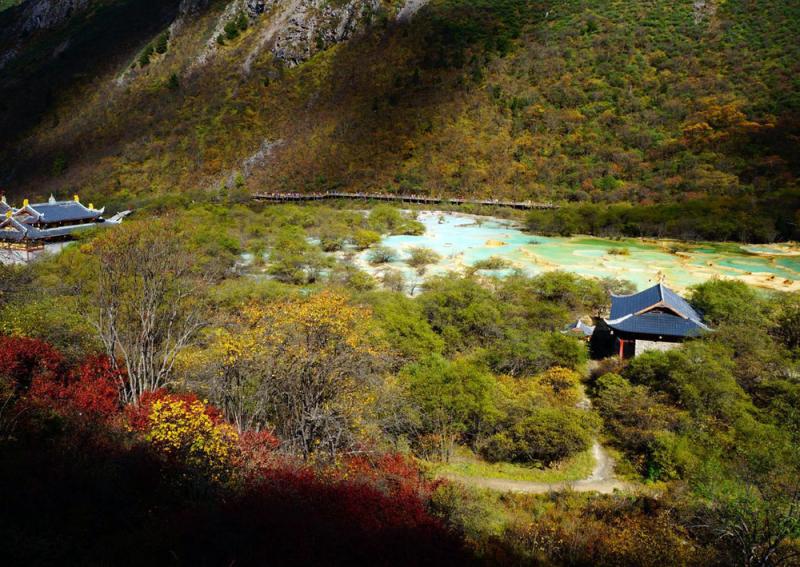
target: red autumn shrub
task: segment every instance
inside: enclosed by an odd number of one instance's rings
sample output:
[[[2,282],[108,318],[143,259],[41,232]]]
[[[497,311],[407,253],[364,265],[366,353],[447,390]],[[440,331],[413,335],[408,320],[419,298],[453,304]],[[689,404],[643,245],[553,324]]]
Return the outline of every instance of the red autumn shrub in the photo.
[[[442,522],[429,513],[424,500],[408,493],[388,494],[365,482],[334,481],[318,476],[309,468],[299,469],[288,467],[265,471],[260,480],[247,483],[237,495],[229,498],[218,508],[200,511],[203,515],[183,516],[180,521],[170,522],[176,529],[168,536],[173,549],[180,548],[188,563],[257,565],[267,556],[277,565],[462,565],[470,563],[457,534],[448,531]],[[190,543],[203,540],[203,548]]]
[[[239,435],[238,444],[238,455],[236,461],[237,465],[245,476],[250,477],[257,475],[262,471],[278,467],[285,458],[275,452],[281,442],[269,431],[244,431]]]
[[[30,403],[55,410],[62,414],[70,413],[98,418],[109,418],[119,412],[119,384],[122,376],[112,369],[109,359],[102,355],[91,356],[80,366],[67,373],[52,377],[41,375],[34,378],[28,393]]]
[[[109,357],[102,355],[91,357],[73,372],[74,376],[72,398],[77,408],[90,413],[107,417],[118,412],[120,408],[119,397],[119,389],[124,380],[124,375],[120,372],[113,369]]]
[[[343,467],[338,473],[338,478],[354,482],[366,483],[378,487],[386,494],[403,494],[414,495],[421,498],[428,498],[440,482],[427,480],[411,458],[398,453],[387,453],[389,454],[360,456],[351,457],[346,460]],[[333,472],[334,480],[338,472]]]
[[[39,378],[47,380],[54,380],[63,375],[66,370],[64,358],[57,350],[47,343],[40,340],[23,337],[14,337],[0,336],[0,376],[10,381],[18,391],[26,391],[31,385],[34,379]]]

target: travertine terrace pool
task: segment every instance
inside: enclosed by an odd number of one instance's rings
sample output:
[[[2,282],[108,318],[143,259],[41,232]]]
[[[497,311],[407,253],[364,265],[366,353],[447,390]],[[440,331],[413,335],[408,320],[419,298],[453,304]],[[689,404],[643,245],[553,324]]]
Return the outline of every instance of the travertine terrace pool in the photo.
[[[384,238],[382,244],[397,250],[399,259],[390,266],[403,272],[410,282],[423,279],[403,262],[411,247],[429,247],[443,257],[437,265],[430,266],[425,276],[452,270],[460,271],[479,261],[498,256],[510,261],[513,267],[532,275],[556,269],[591,277],[615,277],[630,280],[641,290],[663,277],[665,283],[680,290],[714,277],[735,278],[760,287],[789,291],[800,289],[800,248],[789,245],[743,245],[732,243],[708,243],[688,244],[667,240],[643,239],[606,239],[583,236],[563,237],[546,237],[526,233],[512,223],[499,219],[447,212],[425,211],[417,216],[426,227],[425,234],[417,236],[392,236]],[[357,264],[374,273],[383,268],[370,267],[366,259],[368,251],[357,255]],[[626,249],[628,254],[614,254],[609,251]]]

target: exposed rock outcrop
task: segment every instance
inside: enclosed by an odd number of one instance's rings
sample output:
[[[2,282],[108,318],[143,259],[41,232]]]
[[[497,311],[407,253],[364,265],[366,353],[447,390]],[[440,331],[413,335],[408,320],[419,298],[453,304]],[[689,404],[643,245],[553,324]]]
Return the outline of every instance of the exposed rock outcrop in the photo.
[[[83,11],[90,5],[91,0],[30,0],[9,10],[13,12],[13,19],[11,24],[0,30],[0,70],[17,56],[20,47],[26,37],[38,31],[57,27],[65,22],[74,15]]]
[[[360,20],[368,17],[381,6],[380,0],[351,0],[339,6],[333,6],[327,0],[304,0],[289,21],[285,30],[278,34],[272,50],[273,54],[289,66],[294,66],[308,59],[317,51],[347,39],[358,29]]]
[[[90,0],[31,0],[21,5],[21,15],[18,21],[19,31],[24,34],[39,30],[53,28],[63,23],[76,13],[86,9],[90,3]]]
[[[271,5],[275,3],[274,0],[247,0],[246,4],[248,13],[252,17],[256,17],[264,13],[269,3]]]
[[[209,4],[209,0],[182,0],[178,10],[179,16],[177,17],[182,18],[188,16],[194,15],[198,13]]]
[[[220,47],[216,39],[224,30],[226,25],[243,13],[249,16],[257,30],[253,42],[242,64],[243,73],[248,74],[257,58],[267,51],[287,66],[293,67],[310,58],[314,53],[349,38],[378,11],[386,4],[385,0],[348,0],[334,4],[328,0],[232,0],[225,8],[218,18],[202,52],[196,58],[193,68],[204,65]],[[428,0],[418,0],[423,4]]]
[[[404,5],[399,11],[397,15],[397,21],[402,22],[409,22],[421,8],[428,4],[430,0],[406,0]]]
[[[710,19],[715,15],[717,6],[714,0],[695,0],[693,3],[693,16],[695,24],[697,24]]]
[[[252,63],[265,49],[269,49],[274,57],[290,67],[295,66],[310,58],[313,54],[330,46],[350,38],[359,28],[361,23],[368,21],[372,15],[382,7],[383,2],[379,0],[351,0],[335,5],[327,0],[291,0],[282,2],[273,0],[266,2],[268,10],[274,6],[272,23],[260,33],[256,44],[247,57],[243,65],[243,72],[249,73]]]
[[[254,169],[265,167],[272,158],[274,151],[284,145],[285,140],[281,139],[274,140],[264,139],[260,147],[251,155],[242,161],[240,170],[234,170],[228,173],[223,183],[226,188],[230,189],[236,186],[239,178],[245,180],[250,177]]]

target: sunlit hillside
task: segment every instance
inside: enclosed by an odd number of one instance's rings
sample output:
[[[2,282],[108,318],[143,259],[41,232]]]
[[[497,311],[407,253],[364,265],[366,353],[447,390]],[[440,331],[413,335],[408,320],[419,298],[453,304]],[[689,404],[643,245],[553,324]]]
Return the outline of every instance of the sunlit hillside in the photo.
[[[657,1],[653,2],[492,0],[434,0],[410,16],[399,1],[273,1],[258,15],[244,2],[165,2],[155,11],[143,3],[105,0],[57,25],[20,40],[16,54],[5,66],[0,86],[4,95],[2,183],[11,195],[80,192],[132,203],[167,193],[217,192],[226,189],[302,191],[346,189],[606,202],[670,202],[703,197],[753,197],[796,188],[798,117],[799,6],[793,2],[729,2]],[[11,19],[18,7],[0,14]]]
[[[800,0],[0,0],[0,541],[2,566],[448,567],[800,567]]]

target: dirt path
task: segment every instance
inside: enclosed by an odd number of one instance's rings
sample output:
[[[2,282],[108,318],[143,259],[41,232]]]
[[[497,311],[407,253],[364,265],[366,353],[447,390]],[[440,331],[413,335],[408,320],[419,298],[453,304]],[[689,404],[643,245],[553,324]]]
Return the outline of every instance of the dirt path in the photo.
[[[628,491],[633,489],[633,485],[615,478],[614,473],[614,462],[599,442],[595,442],[592,448],[596,463],[591,475],[585,479],[574,481],[566,481],[549,483],[524,481],[484,477],[468,477],[450,474],[444,475],[447,479],[472,486],[506,492],[541,494],[569,489],[579,492],[597,492],[603,494],[610,494],[616,491]]]
[[[548,483],[544,482],[534,482],[485,477],[469,477],[452,474],[443,475],[445,478],[468,485],[505,492],[511,492],[535,494],[541,494],[569,489],[579,492],[597,492],[603,494],[610,494],[616,491],[630,491],[635,488],[634,484],[617,479],[614,473],[614,460],[599,442],[595,441],[591,449],[595,461],[595,465],[591,473],[587,478],[575,481],[565,481]],[[586,395],[577,406],[589,410],[592,402]]]

